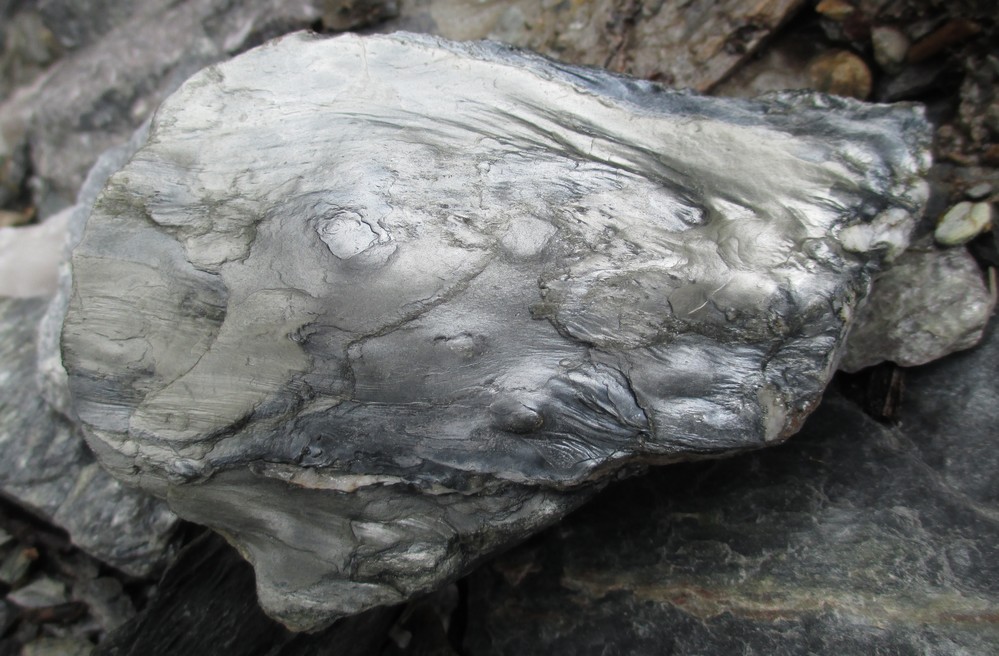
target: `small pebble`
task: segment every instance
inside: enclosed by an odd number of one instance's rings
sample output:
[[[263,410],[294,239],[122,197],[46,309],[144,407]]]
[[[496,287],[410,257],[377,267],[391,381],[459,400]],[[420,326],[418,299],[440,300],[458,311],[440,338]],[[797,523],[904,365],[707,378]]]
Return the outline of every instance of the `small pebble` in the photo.
[[[816,12],[828,19],[836,21],[843,21],[857,10],[854,6],[844,0],[822,0],[816,7]]]
[[[893,73],[900,71],[906,57],[910,44],[908,37],[899,28],[888,26],[874,27],[871,32],[871,38],[875,60],[883,70]]]
[[[68,599],[65,584],[47,577],[42,577],[7,595],[7,599],[21,607],[27,609],[45,608],[67,603]]]
[[[865,62],[858,56],[846,50],[840,50],[825,53],[815,58],[809,66],[809,75],[814,89],[827,93],[843,96],[847,96],[863,100],[869,96],[872,86],[872,76]]]
[[[0,582],[9,586],[14,586],[21,582],[27,574],[31,566],[32,562],[38,558],[38,553],[36,549],[19,547],[9,554],[7,556],[0,565]]]
[[[974,203],[965,201],[957,204],[947,211],[940,220],[934,233],[934,237],[939,244],[946,246],[955,246],[967,243],[990,226],[992,211],[989,203]]]
[[[29,223],[33,217],[30,213],[19,212],[7,210],[0,210],[0,227],[15,227]]]
[[[27,644],[22,648],[21,656],[87,656],[93,652],[93,644],[83,639],[69,638],[56,638],[42,637]]]
[[[986,182],[982,182],[973,186],[966,190],[965,196],[973,200],[980,200],[987,197],[992,193],[993,189],[992,185]]]

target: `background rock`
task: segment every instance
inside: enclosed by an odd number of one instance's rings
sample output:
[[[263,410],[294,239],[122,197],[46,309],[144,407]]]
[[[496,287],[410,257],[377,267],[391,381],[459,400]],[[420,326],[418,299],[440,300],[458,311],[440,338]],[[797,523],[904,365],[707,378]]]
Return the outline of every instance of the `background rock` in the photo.
[[[64,45],[76,48],[49,68],[30,86],[25,86],[0,105],[0,168],[22,148],[29,147],[34,201],[44,217],[71,203],[98,154],[123,142],[180,83],[200,69],[280,34],[309,27],[331,12],[337,16],[340,28],[357,27],[390,11],[393,3],[355,2],[347,0],[286,2],[279,0],[253,0],[235,3],[225,0],[194,0],[189,2],[106,0],[93,0],[83,3],[55,0],[40,3],[38,9],[45,23]],[[373,9],[385,5],[385,13]]]
[[[576,64],[599,67],[680,87],[689,87],[701,92],[709,91],[740,63],[750,57],[763,42],[804,4],[799,0],[766,0],[750,4],[733,0],[697,3],[643,2],[632,0],[601,0],[590,2],[463,0],[399,0],[399,16],[377,27],[380,32],[400,30],[430,33],[457,40],[495,39]]]

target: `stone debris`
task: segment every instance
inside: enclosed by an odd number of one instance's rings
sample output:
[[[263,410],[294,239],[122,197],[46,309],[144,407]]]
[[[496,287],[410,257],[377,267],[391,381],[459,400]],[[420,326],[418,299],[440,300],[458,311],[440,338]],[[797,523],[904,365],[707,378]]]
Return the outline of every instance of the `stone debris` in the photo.
[[[7,599],[23,608],[30,609],[35,609],[58,606],[69,601],[65,584],[50,578],[43,577],[35,580],[23,587],[7,595]]]
[[[934,232],[934,239],[943,246],[958,246],[967,243],[983,232],[991,228],[992,218],[992,209],[990,203],[962,201],[951,208],[940,218]]]
[[[762,447],[790,436],[817,401],[834,369],[851,316],[875,269],[903,249],[925,199],[928,127],[916,108],[875,106],[806,93],[776,95],[762,101],[709,99],[589,69],[572,68],[492,43],[462,44],[412,35],[323,39],[301,34],[282,38],[194,76],[160,108],[147,144],[107,183],[73,256],[73,290],[61,340],[77,413],[101,462],[121,478],[163,498],[182,516],[219,529],[254,563],[263,608],[292,628],[310,629],[374,605],[400,602],[457,577],[490,552],[556,521],[616,475],[663,463]]]
[[[0,565],[0,583],[11,587],[19,585],[26,577],[30,569],[32,564],[38,557],[38,553],[36,549],[29,547],[14,546],[16,547],[6,553]]]
[[[909,249],[886,271],[878,276],[866,303],[860,310],[848,340],[846,352],[839,367],[851,373],[887,360],[902,366],[922,365],[978,343],[995,308],[996,300],[984,282],[982,272],[975,260],[965,248],[939,249],[924,245]]]
[[[863,59],[848,51],[841,50],[827,52],[817,57],[811,64],[809,68],[813,88],[822,92],[864,100],[870,95],[872,87],[872,78],[871,73]]]
[[[981,32],[982,28],[978,23],[964,18],[956,18],[949,21],[936,30],[915,42],[907,53],[907,59],[909,63],[917,64],[935,56],[945,49],[965,41],[969,38]]]
[[[880,26],[871,29],[871,40],[875,60],[882,69],[892,73],[897,73],[901,71],[910,45],[909,39],[901,29],[891,26]]]
[[[857,10],[855,6],[845,0],[821,0],[815,7],[815,11],[821,15],[831,20],[840,22],[845,20],[855,13]]]

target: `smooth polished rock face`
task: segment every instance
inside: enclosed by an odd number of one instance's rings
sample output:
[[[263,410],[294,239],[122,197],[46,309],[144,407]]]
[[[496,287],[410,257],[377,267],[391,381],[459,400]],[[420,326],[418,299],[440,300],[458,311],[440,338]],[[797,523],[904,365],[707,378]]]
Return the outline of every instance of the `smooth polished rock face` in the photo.
[[[787,94],[756,101],[708,99],[589,69],[569,67],[490,43],[460,44],[410,35],[326,39],[300,34],[278,40],[193,76],[156,114],[147,144],[107,183],[73,257],[73,292],[63,330],[63,355],[77,412],[101,461],[115,474],[165,498],[177,513],[221,531],[255,565],[261,602],[267,611],[294,628],[314,628],[372,605],[396,602],[452,579],[490,552],[553,522],[591,495],[604,480],[648,465],[760,448],[794,433],[833,373],[854,307],[881,261],[902,249],[923,202],[928,127],[916,108],[875,106],[809,94]]]

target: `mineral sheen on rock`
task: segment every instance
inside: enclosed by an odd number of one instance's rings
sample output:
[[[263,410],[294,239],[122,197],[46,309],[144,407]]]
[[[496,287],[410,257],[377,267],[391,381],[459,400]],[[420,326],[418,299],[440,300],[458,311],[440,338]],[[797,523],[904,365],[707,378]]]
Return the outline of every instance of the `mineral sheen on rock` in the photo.
[[[929,129],[918,107],[870,105],[803,92],[750,101],[706,98],[595,70],[572,67],[492,43],[461,44],[412,35],[322,38],[296,33],[196,74],[158,110],[147,144],[106,184],[73,257],[74,282],[61,344],[76,410],[101,461],[116,475],[166,499],[177,514],[215,528],[237,546],[256,569],[259,598],[269,613],[295,629],[314,629],[373,605],[395,603],[457,577],[487,554],[550,524],[590,496],[604,481],[641,467],[762,447],[791,435],[817,401],[834,369],[854,311],[880,262],[902,249],[923,203]]]

